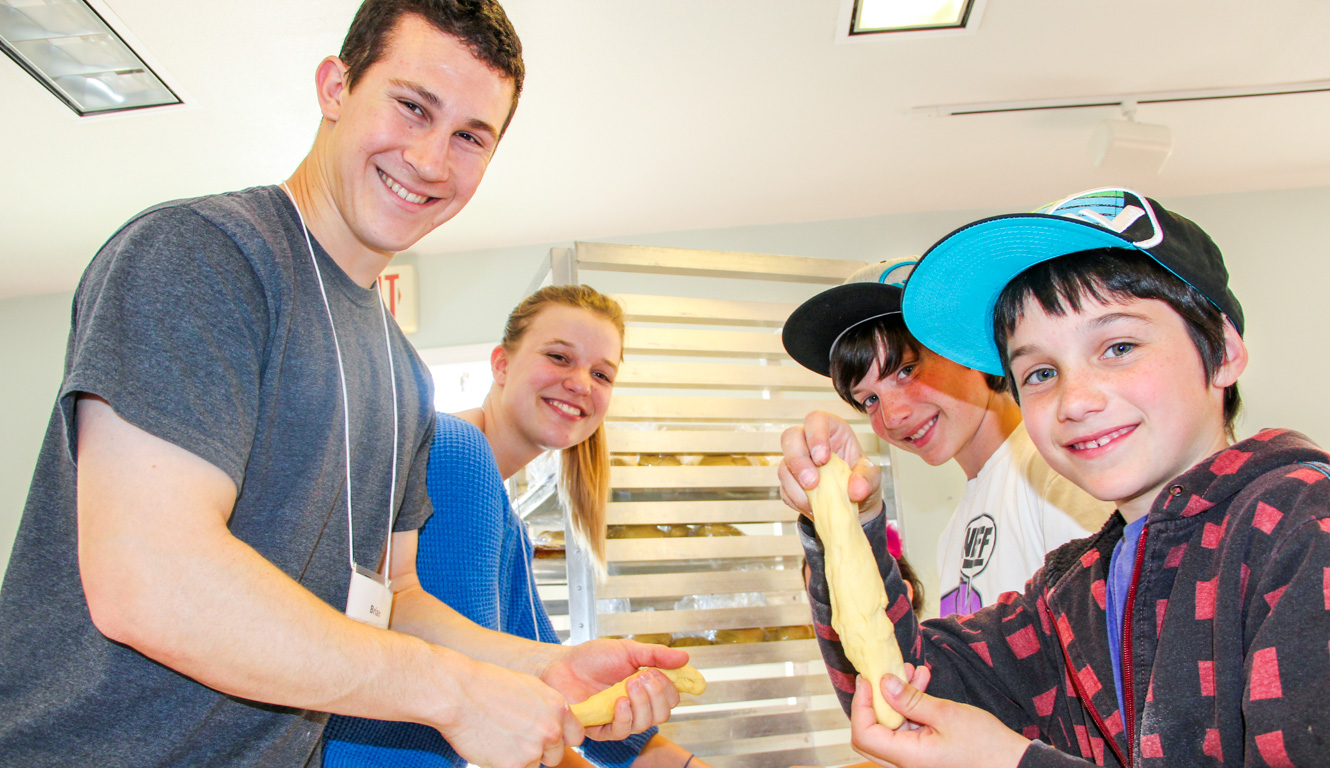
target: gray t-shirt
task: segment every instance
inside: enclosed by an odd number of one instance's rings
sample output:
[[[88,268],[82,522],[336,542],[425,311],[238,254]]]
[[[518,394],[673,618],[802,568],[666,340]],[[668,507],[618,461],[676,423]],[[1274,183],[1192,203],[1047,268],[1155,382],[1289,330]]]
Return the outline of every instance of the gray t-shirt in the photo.
[[[261,187],[150,208],[123,227],[92,259],[75,296],[64,379],[44,440],[0,597],[0,764],[22,766],[301,766],[313,754],[327,715],[237,699],[214,691],[100,634],[90,620],[77,562],[75,400],[80,392],[101,396],[124,420],[198,455],[226,472],[240,490],[229,524],[230,532],[338,611],[344,609],[350,575],[346,507],[343,403],[329,318],[295,209],[280,187]],[[360,565],[379,567],[388,530],[393,425],[392,386],[396,387],[399,415],[395,530],[417,530],[430,515],[424,470],[435,417],[429,371],[390,317],[388,323],[396,375],[391,377],[381,311],[375,291],[358,286],[314,243],[344,362],[350,409],[355,558]]]

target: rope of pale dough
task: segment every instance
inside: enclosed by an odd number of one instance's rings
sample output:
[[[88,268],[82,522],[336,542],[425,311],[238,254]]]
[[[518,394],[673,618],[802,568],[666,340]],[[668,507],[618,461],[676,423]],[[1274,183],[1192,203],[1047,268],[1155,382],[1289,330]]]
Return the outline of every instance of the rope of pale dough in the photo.
[[[640,672],[591,696],[582,702],[572,705],[571,710],[584,726],[603,725],[614,721],[614,706],[619,698],[627,696],[626,683]],[[666,676],[680,693],[699,694],[705,691],[707,684],[700,672],[688,664],[676,669],[654,668]]]
[[[887,672],[906,680],[902,655],[896,640],[893,623],[886,613],[886,592],[871,547],[859,523],[857,510],[848,497],[849,466],[838,455],[832,454],[830,461],[821,467],[818,485],[808,492],[815,529],[825,548],[826,573],[832,608],[832,625],[840,638],[846,655],[858,671],[872,686],[874,710],[879,723],[894,729],[904,722],[903,717],[892,709],[882,696],[880,682]]]

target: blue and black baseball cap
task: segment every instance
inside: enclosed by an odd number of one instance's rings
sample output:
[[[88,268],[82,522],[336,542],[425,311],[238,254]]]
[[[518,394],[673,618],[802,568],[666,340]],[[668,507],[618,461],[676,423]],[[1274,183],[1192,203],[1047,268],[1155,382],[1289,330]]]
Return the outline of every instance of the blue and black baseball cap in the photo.
[[[924,346],[962,365],[995,375],[1003,375],[1001,358],[994,339],[993,318],[998,296],[1012,279],[1034,265],[1069,254],[1109,247],[1142,252],[1197,290],[1227,316],[1240,334],[1245,330],[1242,307],[1228,286],[1228,273],[1218,246],[1192,221],[1164,209],[1159,203],[1130,190],[1111,188],[1082,192],[1033,212],[995,216],[963,226],[934,244],[915,266],[902,298],[902,311],[907,328]]]

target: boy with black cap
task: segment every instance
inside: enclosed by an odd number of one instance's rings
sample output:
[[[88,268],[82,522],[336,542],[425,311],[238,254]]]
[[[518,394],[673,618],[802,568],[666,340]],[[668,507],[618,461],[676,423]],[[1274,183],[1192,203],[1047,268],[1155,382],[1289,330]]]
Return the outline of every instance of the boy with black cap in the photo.
[[[903,301],[907,322],[923,342],[981,370],[1009,373],[1032,439],[1050,465],[1099,498],[1116,501],[1119,510],[1097,535],[1059,548],[1025,591],[968,617],[917,624],[897,608],[897,637],[908,661],[931,666],[926,694],[889,676],[882,686],[890,704],[923,729],[894,732],[875,724],[865,683],[859,685],[850,718],[857,748],[896,765],[1213,765],[1323,765],[1330,723],[1330,467],[1327,454],[1297,433],[1271,429],[1232,445],[1232,421],[1239,404],[1235,382],[1247,363],[1241,306],[1229,289],[1220,251],[1198,226],[1129,190],[1095,190],[1032,213],[994,217],[963,227],[933,246],[917,267]],[[826,582],[815,573],[809,594],[821,612]],[[903,591],[883,558],[888,590],[898,603]]]
[[[954,461],[967,476],[965,491],[937,544],[941,615],[967,614],[995,602],[1004,591],[1019,591],[1052,549],[1096,530],[1113,510],[1053,472],[1038,454],[1023,427],[1018,406],[1006,390],[1005,379],[957,364],[923,346],[908,330],[900,312],[902,288],[918,258],[904,258],[868,265],[842,284],[818,294],[793,312],[783,328],[783,341],[792,358],[811,370],[830,377],[839,396],[868,417],[877,436],[935,466]],[[805,489],[816,486],[817,469],[835,449],[856,469],[851,494],[866,517],[882,511],[879,468],[864,456],[849,425],[838,417],[821,411],[808,414],[804,426],[787,429],[782,441],[784,455],[780,470],[783,497],[793,509],[809,511]],[[840,687],[847,703],[852,692],[852,679]],[[899,559],[899,544],[890,552]]]

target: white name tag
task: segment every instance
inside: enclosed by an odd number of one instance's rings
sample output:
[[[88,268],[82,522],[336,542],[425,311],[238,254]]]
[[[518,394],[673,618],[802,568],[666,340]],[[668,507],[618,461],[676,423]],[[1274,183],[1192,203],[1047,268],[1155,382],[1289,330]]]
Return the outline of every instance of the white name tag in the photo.
[[[356,565],[352,571],[345,613],[349,618],[387,630],[390,621],[393,597],[391,582],[381,575],[363,567]]]

